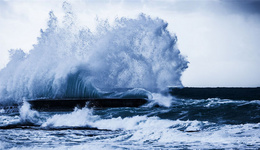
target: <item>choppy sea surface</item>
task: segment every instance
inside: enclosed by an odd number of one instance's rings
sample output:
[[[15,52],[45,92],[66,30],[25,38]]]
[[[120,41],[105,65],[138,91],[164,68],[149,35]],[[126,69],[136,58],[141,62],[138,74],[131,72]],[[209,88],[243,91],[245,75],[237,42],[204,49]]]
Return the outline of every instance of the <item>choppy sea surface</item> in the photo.
[[[178,39],[174,31],[169,31],[167,21],[142,14],[135,18],[118,17],[111,23],[107,20],[96,19],[96,28],[92,30],[78,25],[72,6],[65,1],[62,6],[64,13],[63,19],[56,17],[53,11],[50,11],[46,29],[39,30],[41,33],[30,52],[26,53],[21,49],[10,50],[10,61],[0,72],[0,149],[77,149],[191,149],[260,149],[260,100],[251,101],[219,99],[203,99],[199,100],[187,99],[180,99],[160,94],[167,87],[182,87],[181,76],[184,70],[188,68],[188,62],[187,57],[182,55],[177,43]],[[103,109],[77,108],[72,112],[39,112],[30,109],[30,105],[25,100],[43,98],[54,99],[71,98],[148,98],[151,102],[139,108],[111,108]],[[113,88],[136,88],[125,92],[105,92],[99,89],[109,89]],[[19,105],[19,108],[1,109],[14,105]]]
[[[154,100],[143,106],[138,108],[129,108],[125,107],[121,108],[93,109],[88,108],[76,109],[72,112],[39,112],[30,109],[29,104],[25,102],[19,109],[19,112],[6,112],[1,109],[0,120],[0,149],[223,149],[260,149],[260,100],[251,101],[219,99],[204,99],[200,100],[184,99],[179,99],[169,96],[163,96],[159,94],[153,94]]]

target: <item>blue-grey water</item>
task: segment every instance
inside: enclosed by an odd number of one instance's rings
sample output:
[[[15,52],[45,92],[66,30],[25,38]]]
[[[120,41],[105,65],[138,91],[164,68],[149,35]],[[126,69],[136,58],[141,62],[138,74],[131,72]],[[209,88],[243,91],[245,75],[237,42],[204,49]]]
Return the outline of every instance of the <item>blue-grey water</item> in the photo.
[[[177,36],[167,29],[168,23],[160,18],[153,18],[143,13],[134,19],[128,18],[118,18],[111,24],[106,20],[97,19],[95,31],[77,25],[76,17],[68,3],[64,1],[63,8],[65,14],[63,18],[57,18],[51,10],[47,29],[41,31],[41,35],[28,54],[20,49],[10,51],[10,61],[0,72],[0,149],[96,149],[205,149],[260,149],[260,104],[259,100],[252,101],[219,99],[203,99],[199,100],[187,99],[178,99],[163,92],[170,86],[176,87],[182,87],[181,76],[183,72],[188,66],[187,58],[182,55],[177,45]],[[72,112],[39,112],[32,110],[26,100],[42,98],[52,99],[73,98],[141,98],[148,98],[150,103],[138,108],[76,109]],[[110,89],[125,89],[134,88],[133,90],[123,91],[114,91]],[[7,106],[18,106],[18,108],[7,108]]]
[[[260,148],[260,104],[259,100],[251,101],[242,101],[218,99],[190,100],[178,99],[170,97],[158,96],[147,105],[137,108],[121,108],[91,109],[87,108],[79,109],[75,108],[74,112],[39,112],[29,109],[29,104],[25,102],[18,112],[6,113],[2,110],[0,116],[0,149],[223,149],[256,149]],[[158,101],[165,102],[159,104]]]

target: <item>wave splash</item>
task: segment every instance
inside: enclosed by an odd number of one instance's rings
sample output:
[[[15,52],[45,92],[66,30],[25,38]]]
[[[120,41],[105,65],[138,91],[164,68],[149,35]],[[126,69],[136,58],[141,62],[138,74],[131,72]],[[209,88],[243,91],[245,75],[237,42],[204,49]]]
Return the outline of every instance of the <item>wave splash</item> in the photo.
[[[120,18],[116,18],[112,26],[108,21],[98,21],[95,33],[87,28],[82,28],[76,25],[71,7],[67,2],[63,6],[65,14],[61,25],[52,11],[49,14],[48,28],[45,31],[41,30],[41,35],[38,39],[38,43],[34,45],[32,50],[27,54],[20,50],[10,50],[10,61],[5,68],[0,71],[0,97],[1,103],[8,102],[20,102],[24,99],[33,99],[41,97],[53,98],[76,97],[87,97],[95,98],[104,97],[108,94],[102,91],[103,89],[122,88],[142,88],[151,91],[165,88],[168,86],[182,86],[180,78],[182,73],[187,67],[188,62],[180,53],[179,49],[176,47],[177,37],[171,34],[167,29],[167,23],[159,18],[153,19],[143,14],[139,15],[137,19]]]
[[[89,148],[89,144],[93,146],[93,149],[101,146],[106,150],[108,145],[112,149],[116,147],[137,148],[150,149],[162,146],[167,149],[178,148],[187,148],[199,149],[203,148],[210,149],[220,147],[230,149],[236,147],[244,149],[252,148],[256,149],[260,146],[259,139],[259,134],[260,123],[254,123],[246,122],[239,124],[214,123],[210,121],[191,119],[187,119],[163,118],[159,115],[150,115],[151,109],[119,109],[118,108],[102,110],[94,110],[86,108],[79,109],[75,108],[73,112],[68,113],[38,112],[30,109],[29,104],[24,102],[20,110],[19,116],[9,115],[0,115],[0,128],[9,130],[3,130],[3,138],[10,137],[15,137],[15,139],[11,138],[14,142],[19,142],[22,140],[25,144],[21,145],[22,148],[29,149],[29,148],[46,149],[43,143],[47,143],[57,149],[66,149],[64,148],[76,149]],[[0,145],[5,149],[15,147],[4,141]],[[26,144],[39,141],[40,138],[42,142],[32,146]],[[168,109],[160,109],[161,114],[170,110]],[[260,105],[257,101],[253,105]],[[153,108],[152,113],[158,109]],[[214,104],[224,104],[218,102]],[[183,113],[179,111],[174,113]],[[128,115],[124,115],[127,111]],[[194,114],[199,119],[200,117]],[[28,137],[25,140],[24,136]],[[71,142],[74,144],[67,144]]]
[[[260,124],[250,124],[250,123],[235,125],[223,124],[221,125],[207,121],[187,120],[186,121],[177,119],[178,120],[162,119],[158,116],[138,115],[130,117],[113,117],[103,118],[104,116],[96,114],[93,110],[86,108],[79,109],[75,108],[74,112],[63,114],[56,114],[51,116],[39,117],[38,115],[37,119],[32,120],[30,116],[35,115],[35,111],[28,109],[27,104],[24,104],[24,108],[20,110],[20,118],[20,122],[23,121],[22,124],[28,125],[28,123],[34,123],[35,125],[39,125],[39,129],[79,129],[83,128],[92,129],[103,131],[111,131],[112,135],[102,135],[98,139],[104,142],[107,140],[122,144],[121,142],[129,142],[137,144],[145,144],[148,142],[153,145],[160,144],[165,144],[166,148],[174,143],[189,143],[194,148],[198,148],[202,145],[207,148],[218,147],[222,147],[229,148],[237,146],[242,147],[246,147],[249,145],[259,146],[258,134],[252,134],[259,131]],[[30,121],[25,122],[22,120],[30,120]],[[112,134],[116,132],[116,136]],[[26,113],[27,115],[21,114],[22,113]]]

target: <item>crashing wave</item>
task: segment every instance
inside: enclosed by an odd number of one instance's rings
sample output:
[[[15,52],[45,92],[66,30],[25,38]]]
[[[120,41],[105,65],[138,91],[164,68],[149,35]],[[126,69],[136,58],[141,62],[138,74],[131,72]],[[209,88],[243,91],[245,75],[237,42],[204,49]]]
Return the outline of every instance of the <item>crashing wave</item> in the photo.
[[[171,34],[167,29],[167,23],[161,19],[157,18],[153,19],[147,15],[141,14],[136,19],[122,18],[116,18],[112,26],[106,21],[99,21],[95,33],[86,28],[82,28],[76,25],[73,14],[68,3],[64,3],[63,7],[65,14],[61,25],[52,11],[49,14],[48,28],[45,31],[41,30],[41,35],[38,39],[38,43],[34,45],[32,50],[27,54],[20,50],[10,50],[10,61],[5,68],[0,71],[0,97],[1,103],[12,102],[20,102],[24,99],[32,99],[42,97],[52,98],[75,97],[103,97],[108,94],[99,89],[130,88],[137,88],[152,91],[165,88],[170,85],[173,86],[182,86],[180,78],[182,73],[187,67],[187,61],[180,53],[179,49],[176,47],[177,37]],[[149,96],[149,92],[144,94]]]

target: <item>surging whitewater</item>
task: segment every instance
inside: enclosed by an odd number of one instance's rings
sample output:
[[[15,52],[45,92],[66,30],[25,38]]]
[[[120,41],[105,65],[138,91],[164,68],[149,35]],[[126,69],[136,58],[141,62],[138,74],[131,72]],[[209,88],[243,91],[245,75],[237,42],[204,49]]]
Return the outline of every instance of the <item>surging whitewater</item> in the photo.
[[[11,60],[5,68],[0,71],[0,106],[9,106],[0,110],[0,149],[38,149],[94,149],[148,149],[260,149],[260,104],[259,100],[250,101],[242,100],[231,100],[215,98],[209,99],[180,99],[168,94],[164,89],[168,86],[182,86],[180,79],[182,73],[187,67],[187,62],[176,46],[177,38],[167,30],[167,23],[160,19],[153,19],[143,14],[136,19],[130,19],[124,18],[116,19],[112,25],[105,21],[99,21],[95,31],[79,27],[76,23],[69,4],[65,2],[63,6],[65,13],[62,23],[58,21],[53,12],[49,13],[50,17],[47,30],[42,31],[38,41],[28,55],[21,50],[10,50],[10,56]],[[147,98],[151,101],[140,107],[103,108],[103,109],[75,108],[73,112],[44,112],[32,110],[27,102],[28,99],[45,98],[70,98],[68,97],[117,98],[129,98],[137,97]],[[20,112],[8,111],[12,104],[23,102],[18,108]]]
[[[107,21],[100,21],[94,33],[90,29],[78,27],[74,20],[74,15],[68,3],[64,3],[63,8],[66,13],[60,26],[57,18],[52,11],[49,15],[48,27],[45,31],[41,30],[41,35],[38,39],[38,43],[34,45],[32,50],[27,54],[20,50],[10,50],[10,61],[5,68],[0,71],[0,97],[1,103],[13,103],[20,102],[24,99],[33,99],[41,97],[52,98],[75,97],[103,97],[107,94],[99,89],[124,88],[141,88],[141,92],[146,90],[153,91],[166,88],[168,86],[182,86],[180,78],[182,73],[187,67],[187,61],[180,53],[179,49],[176,47],[177,37],[171,34],[167,29],[167,23],[159,18],[153,19],[143,14],[139,15],[136,19],[121,18],[115,19],[114,24],[110,25]]]

